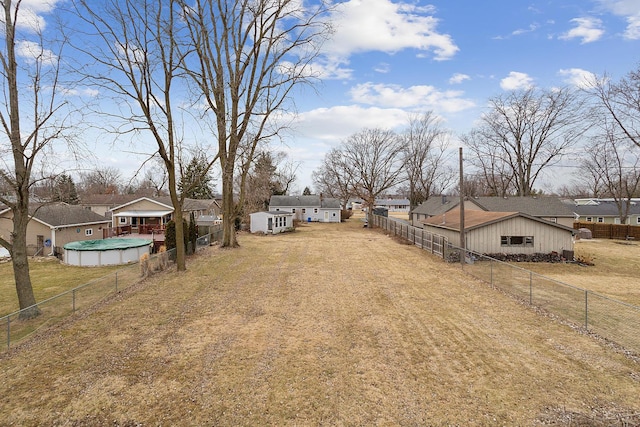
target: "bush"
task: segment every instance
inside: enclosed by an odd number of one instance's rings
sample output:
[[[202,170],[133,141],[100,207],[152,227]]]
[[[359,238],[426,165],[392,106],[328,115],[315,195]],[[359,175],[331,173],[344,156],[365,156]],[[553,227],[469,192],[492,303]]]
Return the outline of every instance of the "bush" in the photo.
[[[167,223],[165,233],[165,245],[167,250],[176,249],[176,237],[175,222],[172,220]],[[189,237],[189,229],[186,220],[182,219],[183,223],[183,230],[185,249],[188,245]]]
[[[341,220],[344,221],[350,218],[353,214],[353,210],[349,209],[342,209],[341,212]]]

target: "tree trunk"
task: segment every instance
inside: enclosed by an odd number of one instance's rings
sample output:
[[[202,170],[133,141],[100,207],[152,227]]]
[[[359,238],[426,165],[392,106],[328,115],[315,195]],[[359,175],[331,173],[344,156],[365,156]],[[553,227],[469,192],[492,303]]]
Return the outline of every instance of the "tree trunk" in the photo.
[[[177,190],[177,186],[175,168],[172,163],[165,162],[167,165],[170,195],[174,209],[175,236],[176,240],[176,265],[178,271],[186,271],[185,251],[184,234],[184,223],[182,215],[182,200],[178,197]]]
[[[24,212],[14,211],[14,223],[13,234],[14,240],[12,246],[11,256],[18,299],[21,312],[19,316],[22,319],[27,319],[35,317],[41,313],[39,309],[36,305],[36,300],[34,295],[30,278],[27,250],[26,233],[27,224],[29,220],[29,216]]]
[[[228,163],[226,163],[223,173],[223,180],[222,184],[223,188],[222,194],[223,198],[223,232],[222,247],[234,248],[239,246],[236,237],[235,223],[237,214],[236,211],[233,194],[233,172],[232,167],[230,168]]]

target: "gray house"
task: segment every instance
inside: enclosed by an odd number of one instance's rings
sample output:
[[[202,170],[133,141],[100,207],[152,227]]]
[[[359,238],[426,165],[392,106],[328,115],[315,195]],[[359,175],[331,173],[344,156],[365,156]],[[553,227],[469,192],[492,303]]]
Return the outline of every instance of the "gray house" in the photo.
[[[546,253],[557,252],[561,254],[565,251],[573,251],[574,232],[572,228],[518,212],[490,212],[479,210],[465,211],[464,227],[465,235],[465,245],[467,249],[481,253],[498,253],[521,254]],[[459,247],[460,237],[460,209],[454,209],[445,213],[430,217],[421,221],[425,230],[438,235],[444,236],[452,244]]]
[[[477,197],[473,198],[465,198],[464,205],[465,212],[476,210],[491,212],[518,212],[551,222],[563,225],[567,227],[572,227],[575,217],[573,207],[563,202],[560,198],[554,197]],[[432,197],[414,209],[411,213],[411,221],[413,225],[419,226],[421,221],[432,216],[438,216],[459,206],[459,197],[442,196],[440,197]]]
[[[321,195],[279,196],[273,195],[270,200],[269,211],[274,212],[284,211],[292,213],[295,219],[306,222],[341,222],[341,206],[339,200],[334,198],[326,198]]]
[[[611,224],[621,224],[620,214],[616,203],[612,201],[596,201],[595,203],[583,204],[578,204],[573,207],[578,222],[589,222]],[[633,225],[640,225],[640,204],[631,200],[627,215],[626,224]]]

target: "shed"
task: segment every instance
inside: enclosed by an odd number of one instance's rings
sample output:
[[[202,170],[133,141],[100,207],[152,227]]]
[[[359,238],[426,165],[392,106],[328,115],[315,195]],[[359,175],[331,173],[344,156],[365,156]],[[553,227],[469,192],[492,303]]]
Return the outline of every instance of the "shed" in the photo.
[[[526,214],[518,212],[505,212],[465,211],[465,245],[467,249],[480,253],[492,253],[525,254],[572,251],[574,241],[573,236],[574,232],[572,228]],[[457,246],[460,241],[460,212],[457,208],[448,212],[422,220],[424,229],[447,238],[449,242]]]
[[[293,230],[294,228],[293,220],[294,214],[286,211],[269,211],[267,212],[257,212],[250,214],[250,229],[251,233],[262,232],[268,234],[276,234]]]

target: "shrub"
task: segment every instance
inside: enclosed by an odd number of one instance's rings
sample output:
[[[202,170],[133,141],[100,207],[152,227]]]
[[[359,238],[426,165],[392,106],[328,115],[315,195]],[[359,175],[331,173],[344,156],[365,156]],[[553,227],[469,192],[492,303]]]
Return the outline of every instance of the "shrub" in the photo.
[[[349,209],[342,209],[341,212],[341,220],[344,221],[350,218],[353,214],[353,210]]]

